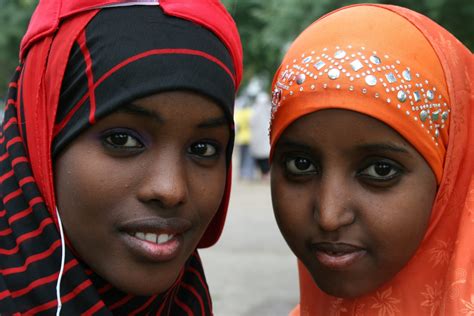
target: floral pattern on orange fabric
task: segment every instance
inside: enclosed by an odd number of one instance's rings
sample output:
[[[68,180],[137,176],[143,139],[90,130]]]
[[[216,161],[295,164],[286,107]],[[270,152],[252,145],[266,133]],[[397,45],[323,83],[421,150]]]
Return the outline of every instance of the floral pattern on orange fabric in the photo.
[[[401,300],[393,296],[392,295],[392,288],[390,287],[382,291],[378,291],[373,298],[374,302],[371,306],[372,309],[378,310],[378,316],[392,316],[396,315],[401,312],[397,306],[400,304]]]

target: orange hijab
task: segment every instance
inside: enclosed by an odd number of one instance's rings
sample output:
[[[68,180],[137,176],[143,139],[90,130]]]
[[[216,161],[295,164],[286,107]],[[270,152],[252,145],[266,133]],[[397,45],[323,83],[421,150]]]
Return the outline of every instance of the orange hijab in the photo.
[[[439,185],[428,228],[423,240],[414,256],[398,274],[375,292],[355,299],[345,299],[329,296],[318,288],[303,265],[299,262],[300,287],[301,297],[299,306],[293,311],[293,315],[474,315],[474,176],[474,64],[471,52],[443,28],[422,15],[404,8],[394,6],[365,4],[346,7],[330,13],[309,26],[292,44],[274,78],[273,83],[271,138],[272,150],[285,128],[302,116],[321,109],[342,108],[369,115],[391,126],[417,149],[433,170]]]

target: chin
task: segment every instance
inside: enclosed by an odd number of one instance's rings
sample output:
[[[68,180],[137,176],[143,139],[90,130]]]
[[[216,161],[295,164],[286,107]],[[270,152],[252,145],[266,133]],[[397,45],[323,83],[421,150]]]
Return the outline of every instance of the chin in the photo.
[[[373,288],[360,283],[361,282],[355,282],[340,280],[320,280],[313,275],[313,279],[319,289],[328,295],[340,298],[347,299],[355,299],[365,295],[369,294],[377,289],[377,287]]]

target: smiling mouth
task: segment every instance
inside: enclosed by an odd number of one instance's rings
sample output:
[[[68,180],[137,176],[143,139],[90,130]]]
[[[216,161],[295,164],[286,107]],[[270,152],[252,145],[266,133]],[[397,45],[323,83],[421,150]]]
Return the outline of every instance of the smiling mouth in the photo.
[[[162,234],[149,233],[141,232],[136,232],[132,234],[130,234],[134,237],[141,240],[149,242],[158,244],[162,244],[166,243],[175,237],[174,236],[173,234],[160,233]]]
[[[349,268],[363,257],[364,257],[367,252],[364,248],[361,248],[353,245],[342,243],[317,243],[312,245],[315,251],[315,255],[320,264],[332,270],[345,270],[349,269]]]
[[[119,228],[125,247],[139,260],[143,260],[155,262],[163,262],[171,260],[175,258],[181,253],[184,246],[184,234],[192,228],[192,223],[187,220],[179,218],[168,219],[164,218],[154,217],[152,218],[145,218],[129,221],[121,224]]]

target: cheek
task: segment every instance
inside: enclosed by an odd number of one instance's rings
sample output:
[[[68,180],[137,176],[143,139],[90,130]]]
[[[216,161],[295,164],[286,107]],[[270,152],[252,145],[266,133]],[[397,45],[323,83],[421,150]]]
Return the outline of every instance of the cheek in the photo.
[[[271,186],[272,200],[275,218],[282,234],[290,246],[294,250],[302,243],[298,241],[304,238],[305,232],[311,229],[310,226],[314,225],[314,220],[312,215],[311,200],[306,191],[301,188],[285,183],[284,179],[273,174],[272,175],[272,182]]]

